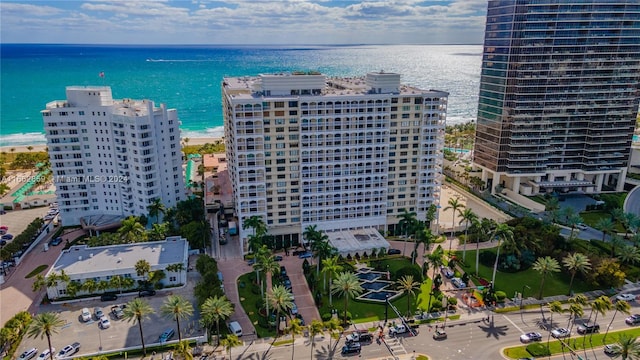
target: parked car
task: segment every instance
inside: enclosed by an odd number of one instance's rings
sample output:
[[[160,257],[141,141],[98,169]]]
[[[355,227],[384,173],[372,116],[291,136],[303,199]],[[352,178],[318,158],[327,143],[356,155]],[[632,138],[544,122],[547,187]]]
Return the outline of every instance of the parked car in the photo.
[[[576,229],[577,228],[581,230],[587,230],[588,228],[588,226],[582,223],[580,223],[576,225]]]
[[[116,306],[112,306],[111,311],[112,315],[117,319],[122,319],[124,316],[123,307],[120,305],[114,305]]]
[[[291,290],[292,290],[292,284],[289,278],[288,277],[284,279],[283,284],[286,289]]]
[[[256,263],[256,259],[255,258],[251,258],[253,259],[249,259],[247,262],[247,265],[252,266]]]
[[[628,293],[624,293],[626,294],[620,294],[616,296],[616,300],[621,300],[629,302],[629,301],[633,301],[636,299],[636,295]]]
[[[556,328],[551,331],[551,335],[555,338],[562,338],[569,337],[570,335],[570,333],[568,329],[564,328]]]
[[[300,259],[311,258],[313,256],[312,252],[307,252],[309,251],[305,252],[304,252],[298,255],[298,256]]]
[[[612,344],[608,344],[604,346],[604,353],[608,355],[613,356],[620,354],[621,350],[619,346],[620,345]]]
[[[81,317],[84,322],[88,322],[89,321],[92,319],[91,314],[88,308],[83,308],[81,311]]]
[[[393,336],[404,333],[408,332],[409,330],[405,325],[401,324],[398,324],[389,328],[389,335]]]
[[[355,343],[346,344],[346,345],[342,347],[341,353],[342,355],[353,354],[359,354],[361,351],[361,347],[360,343],[354,342]]]
[[[454,271],[450,268],[447,266],[441,266],[441,271],[446,278],[450,279],[454,277]]]
[[[301,314],[297,313],[295,316],[299,321],[299,325],[301,326],[305,326],[305,322]]]
[[[298,314],[298,308],[296,304],[294,303],[292,303],[292,306],[290,310],[291,314],[291,315],[295,315]]]
[[[2,230],[6,231],[10,228],[7,227],[9,226],[4,225],[0,226],[0,230]]]
[[[50,356],[51,353],[55,354],[56,349],[53,347],[52,346],[51,351],[47,348],[38,356],[38,360],[50,360],[51,357]]]
[[[388,255],[397,255],[403,253],[398,249],[389,249],[387,252]]]
[[[57,237],[55,238],[50,241],[50,245],[55,246],[60,245],[62,243],[62,239],[61,237]]]
[[[283,261],[283,257],[280,255],[275,255],[274,257],[274,261],[278,262]]]
[[[14,236],[11,234],[7,234],[9,233],[2,235],[0,238],[3,240],[12,240]]]
[[[280,266],[280,275],[281,277],[285,277],[287,274],[287,272],[285,266]]]
[[[579,334],[583,334],[594,333],[599,331],[600,327],[598,324],[592,323],[585,323],[578,326],[577,331]]]
[[[433,337],[434,340],[443,340],[447,338],[447,333],[443,330],[439,329],[434,332]]]
[[[159,342],[165,342],[170,340],[175,334],[175,332],[173,328],[168,328],[170,329],[166,329],[159,337]]]
[[[354,331],[346,336],[346,342],[370,342],[374,339],[373,338],[372,334],[366,329],[361,329]]]
[[[633,314],[625,319],[625,323],[629,325],[635,325],[640,324],[640,314]]]
[[[116,294],[110,293],[106,293],[101,295],[101,301],[114,301],[118,298]]]
[[[96,319],[99,320],[104,316],[104,313],[101,307],[95,307],[94,310],[94,314]]]
[[[100,319],[99,324],[100,328],[104,329],[108,329],[109,328],[111,324],[110,321],[107,316],[102,316]]]
[[[459,288],[465,288],[466,286],[465,282],[464,282],[459,278],[455,277],[451,279],[452,284],[456,287]]]
[[[21,360],[29,360],[36,356],[38,352],[38,349],[34,348],[32,348],[25,351],[20,355],[18,359]]]
[[[524,343],[528,343],[534,341],[539,341],[542,339],[542,335],[540,333],[536,332],[529,332],[531,333],[527,333],[520,336],[520,341]]]
[[[78,352],[80,348],[80,343],[78,342],[73,342],[75,343],[66,346],[57,354],[57,358],[60,359],[66,358]]]
[[[156,291],[152,289],[142,289],[144,290],[140,290],[138,294],[139,297],[143,297],[152,296],[156,295]]]

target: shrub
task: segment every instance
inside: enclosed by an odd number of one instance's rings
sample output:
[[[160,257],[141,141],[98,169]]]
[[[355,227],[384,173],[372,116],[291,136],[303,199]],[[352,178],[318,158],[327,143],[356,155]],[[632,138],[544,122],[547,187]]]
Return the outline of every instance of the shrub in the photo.
[[[448,300],[449,305],[453,305],[453,306],[457,305],[458,301],[457,298],[453,297],[449,297]]]
[[[332,314],[330,313],[325,313],[321,315],[321,318],[323,321],[327,321],[331,320],[332,316]]]
[[[548,348],[544,345],[540,343],[532,343],[527,346],[526,349],[532,356],[537,357],[542,357],[549,356],[550,352]]]
[[[411,266],[407,266],[400,269],[394,274],[396,279],[400,279],[404,277],[406,275],[412,275],[414,280],[415,281],[421,283],[423,280],[421,268],[417,265],[409,265]]]
[[[431,312],[438,310],[441,310],[442,308],[442,302],[439,300],[435,300],[434,298],[431,303],[431,309],[428,311]]]
[[[506,296],[506,293],[503,291],[495,291],[495,296],[497,300],[501,302],[505,300]]]

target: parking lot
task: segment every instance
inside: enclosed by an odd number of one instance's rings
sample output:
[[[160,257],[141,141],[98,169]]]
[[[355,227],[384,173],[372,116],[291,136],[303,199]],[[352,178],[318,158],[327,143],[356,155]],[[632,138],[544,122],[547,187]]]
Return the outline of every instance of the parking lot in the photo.
[[[45,216],[50,209],[47,205],[46,207],[41,207],[22,210],[8,210],[5,215],[0,215],[0,225],[8,226],[9,228],[7,233],[12,234],[14,237],[22,233],[31,222],[36,218]]]
[[[81,301],[72,303],[40,305],[39,312],[56,312],[65,323],[58,333],[52,336],[52,345],[58,351],[65,346],[78,341],[81,345],[80,351],[74,356],[81,356],[87,354],[92,354],[141,345],[139,328],[137,322],[129,322],[125,319],[118,319],[110,312],[113,305],[126,303],[137,297],[137,293],[129,295],[119,295],[118,300],[102,302],[98,299]],[[160,314],[160,308],[170,294],[180,295],[191,301],[194,308],[194,315],[188,319],[181,319],[180,324],[183,338],[203,335],[204,331],[198,323],[199,315],[193,295],[193,288],[200,277],[197,272],[188,272],[188,284],[183,288],[160,290],[155,296],[144,297],[144,300],[148,302],[155,311],[142,321],[145,344],[147,346],[158,342],[158,338],[166,329],[171,328],[177,331],[177,327],[174,319],[168,319]],[[33,347],[38,348],[39,354],[48,347],[46,337],[42,339],[36,339],[25,337],[16,352],[18,354]],[[103,311],[110,321],[111,325],[108,329],[101,329],[97,320],[94,315],[94,307],[102,307]],[[82,321],[81,310],[86,307],[92,313],[92,319],[87,322]],[[177,332],[172,340],[178,340]],[[195,259],[190,259],[190,263],[195,263]]]

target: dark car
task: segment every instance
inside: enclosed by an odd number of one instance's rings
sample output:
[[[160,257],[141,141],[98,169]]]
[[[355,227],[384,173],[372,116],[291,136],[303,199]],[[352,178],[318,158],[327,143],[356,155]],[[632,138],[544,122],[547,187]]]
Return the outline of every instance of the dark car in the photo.
[[[299,321],[299,325],[301,326],[305,326],[305,322],[301,314],[297,313],[295,316]]]
[[[285,277],[287,274],[287,272],[285,266],[280,266],[280,275],[281,277]]]
[[[113,301],[117,300],[118,296],[116,294],[110,293],[106,293],[101,295],[101,301]]]
[[[1,236],[1,239],[4,240],[12,240],[14,236],[11,234],[5,234]]]
[[[145,289],[139,291],[138,296],[141,297],[154,296],[156,293],[156,291],[152,289]]]
[[[175,333],[174,329],[170,328],[166,330],[159,336],[159,342],[165,342],[170,340],[175,334]]]
[[[61,237],[57,237],[52,240],[51,239],[50,245],[55,246],[56,246],[62,243],[62,239]]]
[[[341,353],[342,355],[351,354],[359,354],[361,351],[361,347],[360,343],[354,342],[356,343],[351,343],[346,345],[342,347]]]
[[[389,249],[387,253],[389,255],[396,255],[401,254],[401,251],[398,249]]]
[[[313,253],[308,251],[306,252],[301,253],[297,256],[302,259],[308,258],[311,258],[313,255]]]
[[[283,261],[283,257],[280,255],[275,255],[274,257],[274,261],[278,262]]]
[[[594,333],[599,331],[600,327],[598,324],[589,323],[585,323],[585,324],[580,325],[577,330],[578,333],[581,334]]]

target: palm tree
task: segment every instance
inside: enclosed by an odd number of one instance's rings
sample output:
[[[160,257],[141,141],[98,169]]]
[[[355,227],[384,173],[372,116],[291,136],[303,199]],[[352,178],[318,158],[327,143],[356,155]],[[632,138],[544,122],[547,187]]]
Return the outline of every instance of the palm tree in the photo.
[[[328,273],[329,288],[331,288],[332,283],[334,274],[338,272],[343,270],[343,268],[338,262],[339,256],[333,256],[322,261],[322,271],[326,277]],[[329,305],[332,306],[332,294],[329,290]],[[325,293],[327,291],[326,282],[327,281],[323,281]]]
[[[257,258],[256,266],[265,273],[266,293],[272,288],[272,273],[279,271],[279,264],[276,262],[274,257],[267,248],[264,244],[262,250],[258,253]],[[269,303],[265,301],[267,315],[269,313]],[[261,293],[262,291],[262,284],[261,286]]]
[[[302,334],[304,327],[300,324],[300,320],[297,318],[293,318],[290,322],[290,324],[288,328],[287,326],[286,333],[291,335],[292,337],[292,360],[294,359],[295,345],[295,335],[299,335]]]
[[[567,311],[569,314],[569,318],[567,327],[569,328],[569,332],[571,332],[574,325],[576,319],[582,317],[584,314],[584,308],[582,304],[578,303],[571,303]]]
[[[243,229],[252,228],[255,235],[260,238],[267,233],[267,228],[265,223],[262,217],[255,215],[243,220]]]
[[[218,345],[220,345],[220,331],[219,326],[220,320],[224,320],[230,317],[234,310],[233,305],[224,295],[221,297],[216,296],[207,298],[201,306],[201,314],[203,321],[209,329],[214,322],[216,325],[216,333],[218,341]]]
[[[466,260],[466,244],[468,240],[468,231],[470,224],[477,220],[478,217],[471,209],[467,208],[462,211],[459,210],[459,214],[461,218],[460,223],[461,224],[465,221],[465,238],[463,244],[463,258],[462,260],[464,264]]]
[[[479,255],[480,251],[479,246],[481,239],[485,239],[488,237],[492,230],[497,225],[494,220],[484,218],[480,221],[474,221],[472,224],[472,228],[475,228],[477,232],[476,235],[476,267],[475,272],[476,276],[479,276]]]
[[[324,322],[324,326],[329,332],[329,341],[330,339],[329,349],[332,349],[332,342],[333,334],[336,332],[341,332],[343,331],[343,327],[341,326],[339,322],[336,318],[333,318],[328,321]]]
[[[397,280],[396,285],[397,285],[397,289],[402,291],[407,294],[407,318],[411,316],[410,307],[411,299],[411,295],[415,295],[415,290],[420,288],[420,283],[415,281],[414,280],[413,275],[406,275],[401,278]]]
[[[615,310],[612,318],[608,326],[602,341],[604,343],[606,343],[606,339],[608,335],[608,333],[615,318],[618,312],[622,312],[624,314],[630,314],[630,307],[629,303],[623,300],[617,300],[613,305],[613,309]]]
[[[122,221],[122,225],[117,231],[123,241],[127,243],[133,243],[145,240],[146,233],[144,227],[140,223],[137,218],[133,216],[129,216],[129,217]]]
[[[556,313],[561,313],[563,312],[562,303],[559,301],[554,301],[548,304],[548,305],[550,312],[550,326],[553,327],[553,314]],[[549,345],[551,333],[552,332],[549,332],[548,337],[547,344],[547,348]]]
[[[405,236],[404,243],[403,256],[405,256],[406,246],[407,241],[410,234],[408,234],[417,221],[417,214],[414,212],[410,212],[405,209],[401,209],[403,213],[399,214],[400,219],[398,225],[403,231]]]
[[[160,241],[158,240],[163,240],[167,235],[169,230],[168,223],[161,223],[159,224],[152,224],[152,228],[148,231],[148,235],[147,237],[151,240]]]
[[[124,317],[129,322],[137,322],[139,326],[139,330],[140,334],[142,347],[143,351],[143,355],[146,356],[146,349],[144,341],[144,337],[142,324],[142,320],[150,314],[154,312],[153,308],[145,301],[140,298],[136,298],[127,303],[127,306],[123,309]]]
[[[241,345],[242,343],[238,338],[236,335],[227,335],[227,337],[220,342],[228,352],[229,356],[229,359],[232,359],[231,353],[231,349],[234,347]]]
[[[57,334],[59,329],[65,324],[64,320],[60,319],[59,315],[55,313],[47,312],[36,315],[33,319],[27,332],[29,337],[34,338],[40,337],[41,340],[45,335],[47,339],[50,358],[50,360],[53,360],[54,353],[51,344],[51,334]]]
[[[562,260],[564,265],[569,271],[571,274],[571,278],[569,286],[569,295],[571,295],[573,283],[575,275],[579,272],[584,273],[591,269],[591,265],[590,260],[587,256],[578,252],[574,252],[576,253],[569,254]]]
[[[493,270],[492,280],[491,284],[495,287],[495,279],[499,258],[501,240],[509,239],[513,239],[513,230],[508,224],[502,223],[498,224],[492,233],[491,239],[497,238],[498,240],[497,252]]]
[[[174,349],[174,353],[180,356],[182,359],[187,360],[193,360],[193,354],[189,345],[189,343],[186,339],[185,341],[179,341],[176,345]]]
[[[640,250],[638,247],[631,245],[625,245],[617,254],[621,262],[628,264],[635,264],[640,262]]]
[[[313,352],[315,345],[315,336],[321,334],[324,330],[324,326],[323,322],[317,319],[314,319],[308,327],[307,326],[308,330],[311,341],[311,354],[310,359],[313,359]]]
[[[150,263],[143,259],[139,259],[134,266],[137,275],[143,277],[145,281],[148,281],[148,276],[150,272]]]
[[[603,316],[609,311],[613,309],[613,305],[609,297],[603,295],[594,300],[591,306],[592,312],[596,313],[595,314],[594,323],[597,323],[597,319],[599,314]],[[590,336],[590,343],[594,333],[592,332]]]
[[[611,218],[601,218],[595,225],[594,227],[599,230],[603,233],[602,239],[603,243],[606,239],[606,235],[611,234],[614,230],[614,226],[615,226]]]
[[[430,228],[428,227],[426,222],[418,222],[416,226],[415,236],[414,243],[414,250],[412,256],[412,263],[414,264],[417,257],[418,249],[419,245],[423,243],[423,252],[425,252],[430,248],[431,244],[435,241],[437,237],[433,234]]]
[[[433,274],[432,279],[435,278],[437,269],[444,263],[444,251],[440,245],[438,245],[433,251],[426,256],[425,261],[433,267]]]
[[[187,300],[181,296],[177,295],[170,295],[165,301],[160,310],[162,314],[166,317],[175,319],[177,326],[178,338],[180,343],[182,340],[181,336],[180,323],[180,319],[189,318],[193,313],[193,307],[191,303]]]
[[[620,357],[624,360],[628,359],[633,360],[640,359],[640,343],[637,342],[637,336],[632,336],[624,333],[619,335],[618,341],[615,345],[614,351],[618,354],[613,357],[616,358]]]
[[[318,236],[319,232],[317,229],[317,225],[310,225],[305,228],[305,229],[303,233],[303,237],[304,239],[303,244],[306,250],[306,243],[311,243]]]
[[[359,278],[355,274],[351,272],[342,272],[338,274],[338,275],[331,289],[335,293],[340,295],[344,297],[345,302],[344,311],[344,324],[347,324],[347,315],[348,303],[349,297],[355,297],[362,293],[364,290],[360,284]]]
[[[546,277],[549,273],[560,272],[561,268],[557,260],[549,256],[544,257],[539,257],[533,265],[532,268],[537,271],[541,274],[541,282],[539,295],[538,299],[542,299],[543,290],[544,284]]]
[[[291,292],[282,285],[275,285],[270,292],[267,292],[267,303],[271,305],[272,309],[276,311],[276,320],[279,325],[280,317],[280,313],[288,313],[293,306],[293,297]],[[266,315],[269,316],[269,314]]]
[[[160,224],[160,215],[165,213],[166,209],[160,198],[156,198],[152,200],[152,202],[147,206],[149,216],[157,218],[156,219],[156,224]]]
[[[569,239],[573,239],[576,227],[576,226],[584,221],[578,214],[573,214],[567,217],[567,224],[570,228],[571,226],[571,231]],[[566,209],[570,209],[572,208],[568,208]]]
[[[446,211],[450,209],[452,210],[452,220],[451,239],[449,248],[449,252],[451,252],[451,246],[453,241],[455,230],[455,218],[456,212],[460,211],[460,209],[464,209],[465,208],[464,204],[461,203],[457,197],[452,197],[454,198],[450,198],[448,202],[448,206],[442,210]]]

